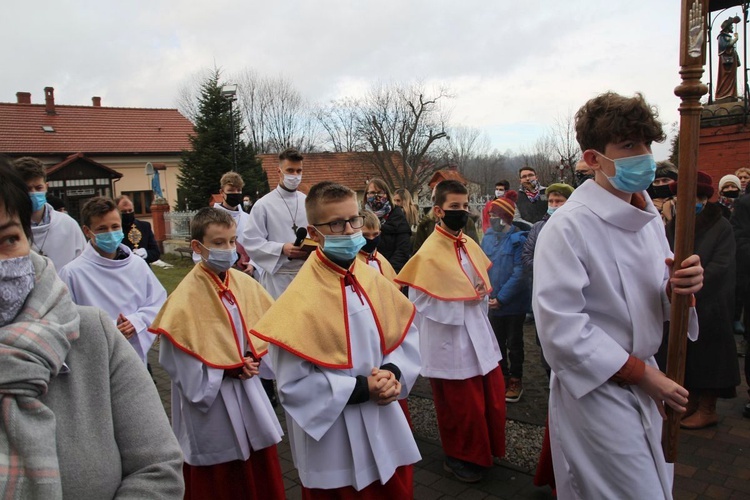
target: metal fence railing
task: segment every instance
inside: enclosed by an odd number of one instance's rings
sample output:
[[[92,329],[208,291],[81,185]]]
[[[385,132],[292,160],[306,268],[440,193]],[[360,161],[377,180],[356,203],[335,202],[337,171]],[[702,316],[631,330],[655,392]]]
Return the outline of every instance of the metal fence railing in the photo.
[[[190,222],[197,211],[173,211],[164,214],[165,220],[165,231],[167,239],[185,240],[190,238]]]

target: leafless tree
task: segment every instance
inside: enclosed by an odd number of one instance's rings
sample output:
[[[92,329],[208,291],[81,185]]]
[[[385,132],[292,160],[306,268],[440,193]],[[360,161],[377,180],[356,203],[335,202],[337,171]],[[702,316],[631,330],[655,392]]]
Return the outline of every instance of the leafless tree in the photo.
[[[449,114],[443,105],[443,101],[451,97],[446,88],[439,88],[428,95],[422,84],[380,84],[371,88],[361,102],[361,110],[358,116],[358,130],[369,149],[374,153],[370,156],[383,179],[392,187],[403,187],[413,192],[417,192],[439,167],[439,163],[431,159],[430,154],[434,151],[436,143],[447,138],[446,126]]]
[[[553,137],[548,133],[537,139],[530,149],[522,152],[521,157],[523,161],[522,166],[527,166],[533,168],[537,174],[537,180],[543,185],[545,185],[559,181],[559,171],[558,167],[559,163],[554,160],[556,150]]]
[[[315,115],[323,131],[325,149],[331,150],[335,152],[352,152],[365,150],[366,146],[359,129],[359,123],[362,106],[361,101],[354,98],[345,98],[338,100],[332,101],[327,105],[318,107]]]
[[[208,68],[204,68],[195,72],[184,80],[178,92],[176,103],[176,107],[180,113],[194,123],[198,113],[199,96],[201,95],[201,86],[214,72],[219,70],[215,68],[212,70]]]
[[[550,131],[556,158],[554,159],[559,160],[558,166],[560,166],[558,180],[564,181],[572,184],[575,165],[582,156],[579,144],[576,139],[575,126],[575,120],[572,112],[568,112],[565,116],[558,114]]]
[[[314,151],[317,147],[318,136],[317,124],[308,102],[294,86],[292,82],[283,76],[273,77],[265,77],[250,69],[245,69],[233,77],[238,85],[238,101],[245,124],[245,134],[257,153],[270,153],[277,152],[292,146],[304,152]]]
[[[461,170],[474,158],[488,157],[490,150],[490,141],[487,135],[482,132],[479,128],[463,126],[455,126],[450,129],[447,144],[446,151],[448,158],[448,162],[455,165]]]

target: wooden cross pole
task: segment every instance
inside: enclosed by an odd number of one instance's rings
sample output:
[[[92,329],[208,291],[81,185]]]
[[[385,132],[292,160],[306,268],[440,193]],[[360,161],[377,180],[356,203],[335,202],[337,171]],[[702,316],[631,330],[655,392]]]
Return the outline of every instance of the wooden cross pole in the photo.
[[[675,88],[675,94],[680,97],[679,166],[674,256],[675,268],[694,252],[695,200],[697,185],[697,161],[700,125],[701,104],[700,99],[707,91],[707,87],[701,81],[706,58],[704,41],[708,0],[682,0],[680,48],[680,74],[683,82]],[[688,318],[690,303],[690,296],[672,294],[667,367],[667,376],[682,386],[684,381]],[[664,424],[662,444],[667,462],[673,463],[676,458],[681,414],[666,406],[667,418]]]

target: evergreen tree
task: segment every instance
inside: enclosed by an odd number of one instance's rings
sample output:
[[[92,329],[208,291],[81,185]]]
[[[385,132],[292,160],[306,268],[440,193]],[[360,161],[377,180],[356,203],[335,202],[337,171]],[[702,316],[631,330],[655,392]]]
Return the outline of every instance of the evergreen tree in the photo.
[[[267,177],[251,146],[242,139],[243,127],[239,108],[234,102],[230,118],[230,101],[221,95],[220,71],[216,70],[201,84],[198,102],[198,111],[194,126],[194,135],[190,137],[191,149],[183,151],[181,158],[181,170],[177,180],[181,195],[177,205],[181,209],[185,209],[187,205],[192,210],[206,206],[211,195],[219,192],[221,175],[233,169],[232,130],[232,118],[234,122],[234,134],[237,163],[237,171],[246,183],[243,192],[254,198],[269,191]]]

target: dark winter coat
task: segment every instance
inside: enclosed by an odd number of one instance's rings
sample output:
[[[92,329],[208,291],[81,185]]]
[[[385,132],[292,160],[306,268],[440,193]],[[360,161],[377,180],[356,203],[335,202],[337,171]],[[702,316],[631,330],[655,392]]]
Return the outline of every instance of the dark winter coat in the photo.
[[[398,206],[394,206],[390,212],[385,218],[381,220],[381,232],[380,241],[378,245],[378,252],[387,259],[397,273],[401,270],[410,257],[412,248],[411,239],[411,229],[404,212],[402,208]]]
[[[141,232],[142,238],[139,243],[139,248],[144,248],[147,252],[147,256],[146,261],[149,265],[159,259],[161,254],[150,223],[136,219],[134,222],[135,227]],[[134,249],[135,245],[127,238],[131,227],[125,228],[123,227],[124,238],[122,242],[132,250]]]
[[[516,205],[522,219],[532,224],[533,224],[539,221],[547,214],[548,204],[547,198],[545,192],[545,188],[541,188],[539,198],[534,202],[530,201],[522,188],[518,192],[518,198]]]
[[[415,232],[415,237],[413,243],[413,250],[412,254],[415,254],[434,230],[437,221],[433,215],[427,215],[421,219]],[[463,231],[465,235],[469,237],[478,244],[480,244],[480,240],[477,233],[477,227],[470,216]]]
[[[694,251],[700,258],[704,273],[704,286],[696,295],[696,308],[699,324],[699,339],[695,342],[688,341],[686,361],[685,386],[688,390],[695,389],[723,389],[723,395],[729,395],[740,382],[736,347],[733,335],[733,326],[735,279],[735,241],[731,224],[722,215],[721,208],[715,203],[708,203],[696,217]],[[674,248],[675,219],[666,226],[670,248]]]

